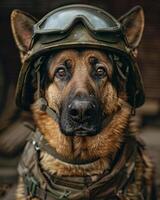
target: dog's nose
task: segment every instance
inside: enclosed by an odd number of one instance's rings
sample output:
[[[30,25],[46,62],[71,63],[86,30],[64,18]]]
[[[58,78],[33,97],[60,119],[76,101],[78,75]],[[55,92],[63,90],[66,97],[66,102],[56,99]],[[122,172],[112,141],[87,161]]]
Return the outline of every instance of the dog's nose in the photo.
[[[78,122],[82,122],[90,120],[94,115],[95,113],[96,106],[91,101],[85,100],[80,100],[77,99],[73,100],[71,104],[69,106],[69,114],[72,119],[73,120]]]

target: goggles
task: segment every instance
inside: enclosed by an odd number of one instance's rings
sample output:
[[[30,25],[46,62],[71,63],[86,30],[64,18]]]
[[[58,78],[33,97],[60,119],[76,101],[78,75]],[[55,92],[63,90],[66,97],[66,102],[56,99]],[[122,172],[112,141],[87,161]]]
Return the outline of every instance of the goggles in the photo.
[[[123,38],[122,34],[121,25],[117,20],[108,13],[96,7],[87,5],[76,4],[62,7],[52,11],[42,18],[38,23],[34,25],[34,30],[32,44],[35,43],[37,35],[42,44],[48,44],[57,41],[59,41],[70,36],[74,43],[75,37],[84,38],[84,42],[86,43],[88,39],[87,32],[93,38],[95,38],[95,40],[108,42],[111,43],[116,43],[122,40]],[[78,36],[82,30],[85,30],[82,37]],[[75,25],[79,24],[80,28]]]
[[[121,26],[119,22],[108,13],[100,9],[93,6],[84,5],[78,4],[70,6],[65,6],[52,11],[41,19],[34,27],[34,35],[38,34],[53,33],[63,33],[67,31],[77,22],[82,22],[90,31],[97,32],[115,32],[120,30]]]

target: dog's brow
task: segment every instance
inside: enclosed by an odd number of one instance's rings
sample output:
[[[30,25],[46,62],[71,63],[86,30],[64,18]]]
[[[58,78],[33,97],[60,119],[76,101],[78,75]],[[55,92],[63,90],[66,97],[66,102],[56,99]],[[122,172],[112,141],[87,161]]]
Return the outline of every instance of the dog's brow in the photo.
[[[104,58],[104,55],[100,55],[96,54],[96,55],[92,53],[92,54],[88,56],[88,59],[92,67],[98,63],[100,63],[106,67],[108,74],[111,75],[112,73],[112,62],[111,64],[110,60],[106,54]]]

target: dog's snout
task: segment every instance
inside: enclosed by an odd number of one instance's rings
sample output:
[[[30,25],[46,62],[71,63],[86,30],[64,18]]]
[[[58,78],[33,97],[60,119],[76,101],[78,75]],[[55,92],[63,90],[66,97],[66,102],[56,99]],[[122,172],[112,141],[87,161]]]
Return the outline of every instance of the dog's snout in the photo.
[[[82,122],[88,120],[90,120],[93,116],[95,112],[96,108],[95,104],[91,101],[87,100],[86,100],[77,99],[73,100],[69,106],[69,114],[72,119],[73,120],[78,122]]]
[[[74,135],[79,136],[87,136],[87,135],[91,136],[96,134],[100,131],[101,127],[102,116],[101,107],[99,106],[99,102],[96,96],[95,95],[91,95],[84,92],[79,92],[75,93],[71,93],[70,98],[67,99],[69,100],[64,101],[64,104],[62,104],[61,122],[60,127],[63,133],[68,136]],[[65,123],[61,123],[64,118]]]

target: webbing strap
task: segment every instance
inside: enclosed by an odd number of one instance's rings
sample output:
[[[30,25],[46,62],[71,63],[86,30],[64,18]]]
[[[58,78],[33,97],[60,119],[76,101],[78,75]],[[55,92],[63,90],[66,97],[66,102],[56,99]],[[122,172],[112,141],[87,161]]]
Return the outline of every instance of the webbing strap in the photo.
[[[41,188],[38,183],[33,176],[26,176],[22,178],[24,178],[26,193],[26,194],[28,198],[28,199],[32,199],[33,197],[37,197],[44,200],[67,200],[69,195],[70,195],[71,192],[69,191],[64,190],[64,192],[58,192],[54,191],[54,193],[52,190],[52,193],[47,190],[47,188],[45,189]]]

